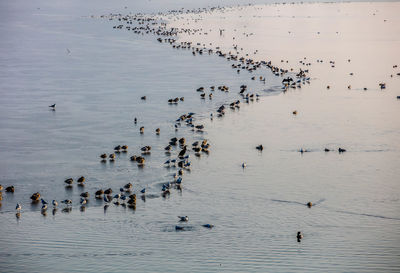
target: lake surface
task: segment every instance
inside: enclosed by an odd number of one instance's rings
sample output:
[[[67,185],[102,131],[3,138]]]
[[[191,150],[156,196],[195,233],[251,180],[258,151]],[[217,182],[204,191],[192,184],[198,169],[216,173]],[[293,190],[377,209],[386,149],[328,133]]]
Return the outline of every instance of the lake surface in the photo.
[[[232,27],[242,33],[245,24],[236,16],[239,12],[255,35],[236,39],[245,52],[259,51],[254,58],[271,59],[277,66],[283,58],[294,68],[304,53],[312,62],[310,84],[283,93],[281,87],[282,77],[276,77],[267,69],[237,73],[226,59],[207,54],[193,56],[190,50],[178,50],[165,43],[160,44],[153,35],[137,35],[123,29],[112,29],[118,22],[99,17],[107,14],[163,11],[181,7],[184,3],[148,1],[130,6],[125,2],[68,2],[55,4],[17,1],[0,5],[0,185],[15,185],[15,194],[3,193],[0,210],[0,266],[2,272],[101,272],[156,271],[183,272],[319,272],[323,271],[380,272],[398,272],[400,268],[400,143],[399,103],[400,69],[392,67],[400,62],[397,55],[400,36],[397,17],[398,3],[318,4],[311,6],[257,6],[256,10],[217,11],[196,21],[185,21],[189,27],[212,27],[215,31],[206,38],[179,36],[182,41],[202,42],[230,50]],[[190,152],[191,170],[183,174],[183,191],[172,190],[165,199],[160,194],[163,183],[171,182],[178,168],[164,168],[166,159],[175,158],[179,150],[175,148],[170,158],[163,150],[171,137],[185,137],[189,145],[194,141],[208,139],[211,153],[196,157]],[[104,210],[104,202],[93,198],[95,190],[111,187],[115,192],[130,181],[138,197],[136,210],[113,205]],[[63,212],[64,204],[55,213],[49,208],[46,215],[41,214],[40,205],[32,205],[29,198],[33,192],[40,192],[46,201],[72,199],[72,212]],[[242,83],[261,98],[247,104],[242,100],[240,111],[227,109],[224,118],[216,118],[216,108],[241,98],[238,94]],[[307,23],[304,18],[324,14],[296,39],[283,37],[292,14],[304,15],[297,24]],[[174,125],[179,115],[194,111],[195,124],[205,124],[204,133],[194,132],[183,123],[176,132]],[[113,152],[114,145],[129,145],[128,153],[118,154],[114,163],[100,163],[99,154]],[[146,145],[153,147],[144,167],[140,168],[128,159]],[[211,85],[230,87],[229,92],[213,91],[213,100],[202,100],[196,89],[204,85],[207,96]],[[86,176],[85,188],[65,189],[64,179]],[[346,22],[337,30],[344,35],[329,47],[337,31],[324,18]],[[307,39],[313,42],[315,31],[328,32],[314,47],[303,46]],[[92,195],[84,211],[79,205],[80,193],[87,191]],[[365,22],[375,10],[380,23],[369,21],[362,26],[352,18]],[[186,8],[205,7],[213,3],[205,1],[186,4]],[[168,105],[167,100],[176,97],[186,97],[177,105]],[[303,50],[295,51],[288,45],[297,41]],[[23,205],[20,218],[15,215],[16,203]],[[179,223],[177,216],[189,215],[188,223]],[[171,16],[171,26],[179,26],[183,22]],[[295,237],[299,230],[305,235],[300,244]],[[139,190],[146,188],[147,199],[141,200]],[[329,60],[336,60],[336,70],[330,70]],[[388,83],[385,90],[379,90],[378,82]],[[265,76],[267,81],[250,80],[254,77]],[[260,143],[265,147],[261,153],[254,148]],[[186,230],[176,232],[175,225],[185,226]],[[202,224],[214,224],[214,229],[203,228]],[[347,67],[347,59],[354,56],[351,67]],[[53,103],[58,104],[55,112],[48,108]],[[347,152],[338,154],[338,147],[346,148]],[[224,36],[218,35],[218,28],[225,29]],[[318,58],[324,59],[323,65],[315,64]],[[310,201],[315,204],[311,209],[305,205]],[[265,43],[266,36],[276,42]],[[365,36],[359,28],[370,31]],[[251,20],[255,16],[267,21]],[[354,78],[347,77],[349,72],[354,72]],[[360,51],[361,43],[368,45]],[[143,125],[144,135],[138,132]],[[154,133],[160,127],[160,136]],[[146,101],[139,99],[146,94]]]

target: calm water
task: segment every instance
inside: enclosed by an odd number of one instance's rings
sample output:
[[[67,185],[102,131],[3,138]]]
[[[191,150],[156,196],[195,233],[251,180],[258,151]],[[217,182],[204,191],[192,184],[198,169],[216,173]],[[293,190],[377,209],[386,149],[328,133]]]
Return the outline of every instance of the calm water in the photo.
[[[398,89],[389,87],[383,92],[338,91],[329,93],[306,87],[281,94],[280,79],[265,70],[237,74],[226,60],[212,55],[192,56],[191,51],[177,50],[157,42],[154,36],[138,36],[126,31],[113,29],[114,22],[90,16],[120,12],[153,11],[179,7],[183,4],[152,1],[125,9],[126,3],[77,3],[46,5],[39,2],[1,3],[0,38],[0,185],[15,185],[16,191],[13,195],[4,193],[0,213],[0,266],[2,272],[81,272],[174,271],[187,272],[212,271],[309,272],[332,271],[375,272],[400,270],[400,187],[399,183],[400,137]],[[159,197],[162,184],[172,180],[172,174],[178,170],[164,168],[162,163],[168,159],[163,150],[173,136],[187,138],[188,143],[205,138],[211,143],[210,154],[197,158],[191,153],[192,169],[183,176],[183,192],[172,191],[168,198]],[[92,197],[84,212],[79,209],[79,194],[85,190],[92,194],[99,188],[113,187],[114,191],[131,181],[136,192],[145,186],[150,196],[144,202],[139,197],[136,211],[111,205],[105,213],[102,203]],[[243,105],[238,112],[228,110],[224,119],[208,118],[221,104],[238,99],[239,87],[242,83],[261,95],[261,101]],[[38,190],[46,200],[71,198],[74,203],[70,213],[48,211],[47,216],[41,215],[39,206],[31,206],[29,196]],[[179,115],[195,111],[196,124],[205,124],[205,133],[197,133],[184,126],[175,133],[174,122]],[[197,87],[225,84],[231,88],[229,93],[215,91],[213,100],[200,100]],[[129,153],[118,155],[115,163],[100,164],[100,153],[110,153],[117,144],[129,144]],[[142,170],[128,159],[144,145],[152,145],[152,152]],[[83,176],[87,179],[85,188],[64,189],[64,178]],[[178,215],[188,215],[187,231],[175,232]],[[168,98],[185,96],[185,101],[176,105],[167,105]],[[345,154],[323,152],[324,147],[348,149]],[[18,202],[22,204],[21,218],[16,220],[14,207]],[[258,75],[266,76],[266,84],[249,79]],[[300,244],[296,240],[296,231],[302,231],[305,237]],[[266,149],[261,153],[253,148],[262,143]],[[57,102],[57,110],[53,112],[46,106]],[[317,204],[310,210],[305,205],[309,200]],[[310,149],[310,153],[298,154],[300,148]],[[210,230],[201,227],[208,223],[216,226]],[[139,135],[139,126],[145,126],[145,134]],[[154,134],[156,127],[162,128],[160,136]],[[296,118],[291,114],[294,109],[300,110]],[[241,169],[242,161],[247,163],[247,169]],[[138,124],[134,126],[133,117],[138,117]],[[145,102],[139,99],[144,95],[148,96]]]

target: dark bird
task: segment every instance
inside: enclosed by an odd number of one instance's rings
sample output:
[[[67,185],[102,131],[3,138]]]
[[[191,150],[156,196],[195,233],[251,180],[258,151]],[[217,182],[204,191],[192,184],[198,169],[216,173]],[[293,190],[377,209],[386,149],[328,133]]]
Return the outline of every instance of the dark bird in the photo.
[[[77,182],[80,183],[84,183],[85,182],[85,178],[86,177],[82,176],[78,178]]]
[[[303,240],[303,234],[299,231],[298,230],[297,234],[296,238],[297,236],[297,241],[300,242],[301,240],[302,238]]]
[[[64,182],[69,185],[73,184],[73,178],[69,178],[64,181]]]

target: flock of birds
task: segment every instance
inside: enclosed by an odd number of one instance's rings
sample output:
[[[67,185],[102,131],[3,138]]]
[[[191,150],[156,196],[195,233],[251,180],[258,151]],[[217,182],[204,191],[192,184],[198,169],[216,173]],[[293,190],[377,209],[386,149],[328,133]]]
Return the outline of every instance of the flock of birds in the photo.
[[[241,53],[238,44],[233,44],[233,51],[224,52],[218,47],[214,49],[208,48],[198,42],[195,46],[191,41],[179,42],[174,38],[181,33],[195,34],[201,31],[200,29],[168,28],[164,22],[157,20],[157,16],[138,14],[131,15],[111,14],[100,17],[119,21],[120,24],[113,26],[114,29],[125,29],[139,35],[153,34],[158,36],[157,41],[161,43],[171,44],[172,48],[189,50],[194,55],[215,54],[232,62],[231,67],[238,73],[245,71],[251,73],[262,68],[266,68],[274,75],[282,78],[282,91],[286,92],[290,89],[301,88],[302,85],[310,83],[310,79],[307,75],[308,69],[299,69],[298,73],[274,66],[270,61],[257,61],[250,58],[240,57]],[[164,149],[168,158],[163,165],[167,168],[178,168],[171,181],[162,185],[161,196],[169,196],[172,190],[182,191],[183,176],[185,171],[191,169],[190,151],[198,158],[204,153],[209,154],[210,145],[207,139],[196,141],[188,145],[185,137],[179,138],[175,137],[170,139]],[[112,204],[129,208],[136,209],[136,196],[140,195],[141,199],[146,199],[146,187],[134,192],[132,183],[126,183],[115,194],[111,188],[97,190],[94,194],[95,199],[104,201],[104,211]],[[228,108],[234,111],[240,108],[242,103],[248,103],[259,100],[260,94],[249,92],[247,85],[240,85],[239,90],[239,98],[219,106],[215,113],[209,114],[212,121],[215,115],[220,118],[224,116]],[[177,118],[174,125],[176,131],[184,124],[196,132],[203,132],[205,125],[196,123],[195,113],[186,113]],[[60,203],[55,199],[50,203],[43,199],[40,193],[36,192],[30,198],[33,203],[42,203],[41,213],[45,215],[48,208],[52,205],[54,215]],[[216,90],[223,92],[229,92],[230,88],[225,85],[210,86],[208,95],[204,86],[196,89],[200,94],[200,98],[212,100]],[[140,167],[145,165],[147,156],[151,154],[152,146],[142,146],[140,150],[140,155],[132,155],[128,158]],[[116,154],[128,152],[128,145],[117,145],[112,153],[101,153],[100,158],[102,163],[112,162],[116,160]],[[184,13],[191,13],[212,12],[220,8],[185,11],[180,10],[158,15],[158,16],[177,15]],[[79,206],[82,211],[90,199],[90,192],[82,192],[80,196]],[[70,198],[59,202],[65,205],[62,211],[71,212],[73,202]],[[168,98],[168,104],[177,104],[184,101],[184,97]],[[86,179],[82,176],[76,179],[77,187],[84,187]],[[71,188],[76,181],[72,178],[63,180],[67,188]],[[22,205],[18,203],[15,208],[17,218],[21,216]],[[189,216],[178,216],[180,224],[189,221]],[[8,193],[13,193],[15,190],[14,186],[9,186],[4,189]],[[261,76],[257,78],[253,75],[252,81],[257,79],[264,84],[266,79]],[[176,231],[185,230],[185,226],[181,224],[175,226]],[[301,241],[303,234],[299,230],[296,240]],[[255,147],[259,151],[264,151],[264,146],[261,144]],[[386,83],[379,83],[380,89],[386,89]],[[213,224],[203,224],[204,228],[213,228]],[[141,126],[139,130],[140,135],[144,133],[145,127]],[[0,202],[2,198],[3,186],[0,185]],[[298,152],[303,153],[311,151],[301,148]],[[337,152],[342,153],[347,150],[339,147]],[[56,104],[48,106],[55,112]],[[177,152],[177,156],[172,158],[170,153]],[[306,206],[310,208],[314,205],[309,201]],[[160,135],[160,128],[156,128],[155,133]],[[311,65],[303,60],[301,63],[306,66]],[[147,96],[142,96],[141,100],[147,100]],[[241,168],[247,168],[245,161]],[[291,113],[297,115],[297,109]],[[134,118],[134,125],[139,121]],[[325,148],[325,153],[332,150]],[[334,67],[335,63],[331,61],[330,64]]]

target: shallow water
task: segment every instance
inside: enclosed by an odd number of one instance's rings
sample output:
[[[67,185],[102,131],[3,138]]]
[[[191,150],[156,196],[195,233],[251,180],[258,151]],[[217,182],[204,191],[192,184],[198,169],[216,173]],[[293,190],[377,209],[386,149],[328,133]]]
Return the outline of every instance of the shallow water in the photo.
[[[35,3],[22,9],[19,5],[12,6],[1,24],[0,67],[0,185],[15,185],[17,191],[13,195],[4,193],[0,213],[0,266],[7,272],[41,271],[74,272],[178,271],[185,272],[214,271],[285,271],[312,272],[329,271],[399,271],[400,242],[399,151],[399,104],[397,100],[399,79],[393,78],[385,91],[334,89],[328,92],[320,87],[326,85],[323,68],[312,71],[317,79],[302,88],[282,93],[280,87],[281,79],[264,70],[236,73],[225,59],[212,55],[192,56],[190,51],[172,49],[169,45],[159,44],[154,36],[138,36],[124,30],[113,30],[114,23],[96,16],[113,12],[126,12],[123,3],[117,7],[104,3],[95,7],[89,2],[88,6],[45,7],[33,12]],[[168,158],[162,150],[173,136],[186,136],[188,143],[205,138],[211,143],[211,153],[198,158],[191,155],[192,169],[183,176],[183,192],[172,191],[168,198],[159,195],[163,183],[170,181],[175,169],[164,168],[162,164]],[[136,192],[146,186],[148,195],[144,202],[139,197],[136,211],[112,205],[105,211],[102,203],[91,198],[84,212],[79,209],[79,193],[109,187],[115,190],[131,181]],[[228,110],[224,118],[211,121],[208,116],[222,104],[236,100],[241,83],[261,95],[260,101],[242,105],[239,111]],[[72,212],[63,212],[64,205],[53,213],[50,208],[45,216],[40,213],[40,206],[31,206],[29,196],[38,190],[46,200],[71,198],[74,202]],[[195,112],[196,123],[205,124],[205,133],[196,133],[183,125],[176,133],[173,126],[176,118],[187,112]],[[129,144],[128,154],[118,154],[115,163],[101,164],[98,156],[104,152],[110,153],[117,144]],[[143,145],[152,145],[152,152],[142,170],[128,160],[130,155],[137,154]],[[224,84],[230,87],[230,93],[215,91],[213,100],[201,100],[196,88]],[[63,179],[82,176],[87,178],[86,187],[65,190]],[[189,222],[182,224],[187,229],[176,233],[177,215],[189,215]],[[185,101],[176,105],[167,105],[168,98],[185,96]],[[14,207],[18,201],[23,207],[20,219],[16,219]],[[266,76],[266,84],[249,78],[258,75]],[[295,241],[299,229],[304,235],[302,243]],[[261,143],[266,147],[261,154],[254,147]],[[50,111],[47,106],[57,102],[57,111]],[[348,73],[347,69],[338,69],[337,84],[342,73]],[[336,152],[339,146],[349,150],[342,154]],[[155,136],[154,129],[161,127],[161,136]],[[201,226],[208,223],[216,226],[210,230]],[[145,134],[139,135],[139,126],[145,126]],[[210,37],[215,45],[225,41]],[[309,200],[316,204],[310,209],[305,205]],[[300,155],[299,148],[311,150]],[[324,147],[336,150],[325,154]],[[138,124],[134,126],[133,117],[138,117]],[[246,161],[247,167],[242,170],[241,163]],[[143,95],[148,96],[145,102],[139,99]],[[396,44],[400,36],[394,31]],[[354,71],[361,72],[359,62]],[[298,116],[291,115],[296,108]],[[299,56],[291,56],[294,62]]]

